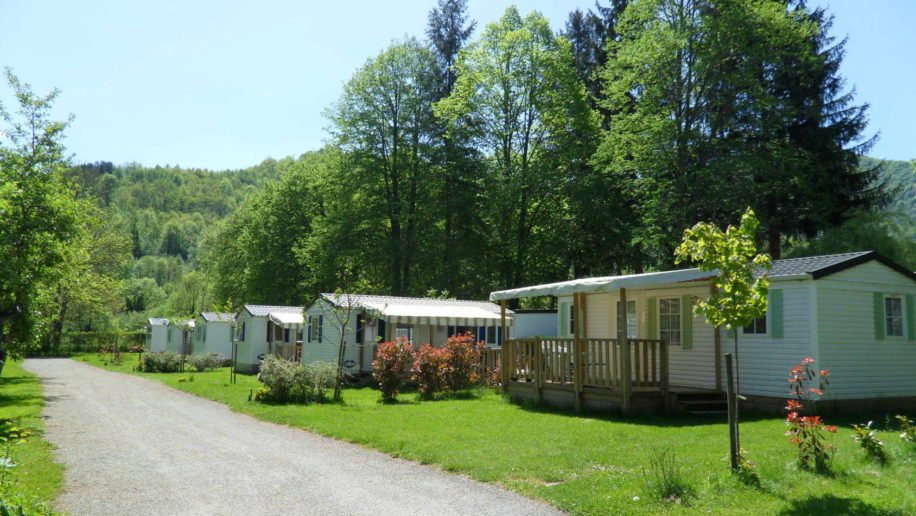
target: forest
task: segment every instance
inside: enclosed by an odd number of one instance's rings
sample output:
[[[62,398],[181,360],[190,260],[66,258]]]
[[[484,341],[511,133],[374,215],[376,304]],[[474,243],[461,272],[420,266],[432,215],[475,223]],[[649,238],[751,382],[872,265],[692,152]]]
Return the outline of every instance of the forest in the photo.
[[[831,34],[831,13],[796,0],[614,0],[572,12],[558,34],[542,14],[508,8],[500,19],[481,28],[468,18],[466,0],[439,0],[429,12],[425,34],[399,39],[369,58],[345,84],[337,102],[326,108],[329,143],[323,148],[237,170],[214,171],[110,162],[71,163],[63,144],[69,120],[57,121],[51,110],[58,93],[36,94],[9,69],[5,77],[19,104],[0,107],[4,127],[0,145],[0,347],[53,349],[71,332],[139,330],[149,316],[188,317],[205,310],[234,310],[244,303],[307,305],[321,292],[344,290],[396,295],[484,298],[492,290],[574,278],[671,268],[683,231],[699,221],[732,224],[751,206],[761,219],[759,246],[775,258],[872,249],[916,270],[916,162],[886,161],[866,157],[875,137],[866,132],[868,106],[854,95],[839,72],[845,41]]]

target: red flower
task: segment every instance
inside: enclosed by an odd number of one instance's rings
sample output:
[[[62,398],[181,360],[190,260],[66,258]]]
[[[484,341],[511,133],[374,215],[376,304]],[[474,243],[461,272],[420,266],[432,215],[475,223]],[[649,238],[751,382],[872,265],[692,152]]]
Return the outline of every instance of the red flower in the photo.
[[[829,370],[825,369],[821,369],[819,373],[821,377],[827,377],[829,374]]]
[[[788,414],[786,418],[786,421],[792,423],[796,422],[798,419],[798,412],[793,411]]]
[[[825,427],[825,430],[832,433],[836,433],[837,431],[837,426],[835,425],[829,425]]]
[[[819,389],[812,387],[810,387],[809,386],[808,391],[819,396],[823,395],[823,391]]]
[[[803,409],[803,405],[797,401],[793,399],[789,399],[788,401],[787,399],[787,406],[784,408],[789,411],[795,411]]]
[[[801,362],[802,365],[809,365],[814,363],[815,362],[813,358],[809,356],[810,357],[805,357]]]

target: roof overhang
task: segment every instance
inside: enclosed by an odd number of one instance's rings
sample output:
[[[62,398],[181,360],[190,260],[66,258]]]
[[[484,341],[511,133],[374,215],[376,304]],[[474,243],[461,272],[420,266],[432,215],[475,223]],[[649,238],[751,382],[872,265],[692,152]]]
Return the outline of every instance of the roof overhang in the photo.
[[[416,298],[407,298],[401,303],[396,298],[377,300],[369,296],[347,295],[352,297],[340,299],[333,295],[322,295],[323,299],[335,307],[341,308],[348,304],[366,311],[374,317],[384,320],[388,323],[401,324],[442,326],[490,326],[497,327],[501,325],[502,318],[498,308],[485,302],[493,309],[462,302],[449,303],[442,300],[431,300],[426,304]],[[510,327],[514,312],[506,311],[506,324]]]
[[[562,296],[588,292],[607,292],[614,291],[624,288],[640,288],[655,287],[686,282],[712,279],[715,273],[694,268],[689,269],[638,274],[580,279],[493,292],[490,295],[490,301],[498,301],[531,297],[548,296]]]

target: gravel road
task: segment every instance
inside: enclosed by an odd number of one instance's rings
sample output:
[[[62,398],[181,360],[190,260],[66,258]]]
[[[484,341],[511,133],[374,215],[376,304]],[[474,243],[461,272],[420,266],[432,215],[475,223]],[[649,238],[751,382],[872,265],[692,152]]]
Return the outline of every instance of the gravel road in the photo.
[[[156,382],[96,368],[66,359],[35,359],[26,361],[25,367],[41,377],[46,392],[46,438],[57,447],[57,458],[66,465],[65,492],[57,501],[56,508],[74,515],[95,514],[429,514],[438,516],[456,514],[558,514],[555,509],[497,487],[300,430],[264,422],[229,410],[223,405],[168,388]]]

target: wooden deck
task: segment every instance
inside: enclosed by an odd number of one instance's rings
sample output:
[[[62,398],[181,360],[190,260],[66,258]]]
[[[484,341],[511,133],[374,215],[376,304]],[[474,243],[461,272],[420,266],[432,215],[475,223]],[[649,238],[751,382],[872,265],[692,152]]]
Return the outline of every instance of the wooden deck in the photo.
[[[550,338],[508,340],[502,351],[502,363],[507,365],[502,372],[504,389],[512,396],[555,405],[594,409],[619,410],[624,413],[664,410],[670,406],[667,344],[660,340],[642,339],[626,339]]]

